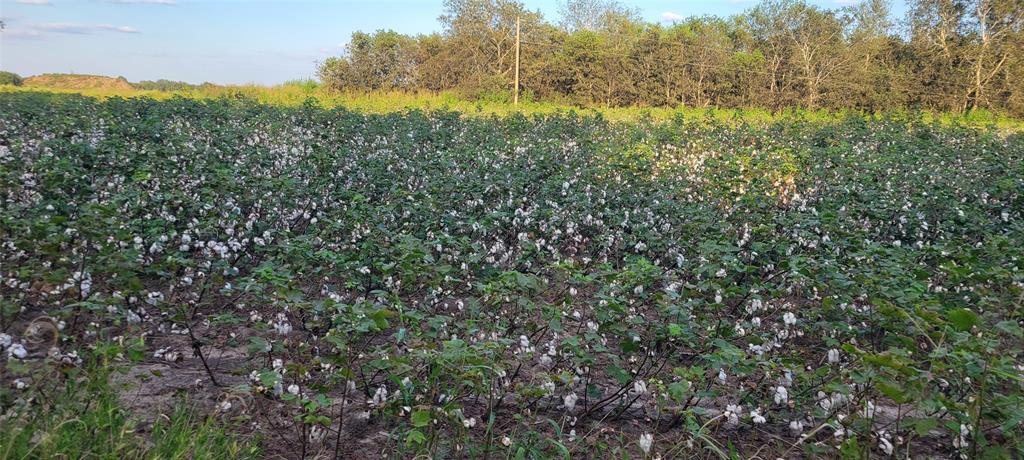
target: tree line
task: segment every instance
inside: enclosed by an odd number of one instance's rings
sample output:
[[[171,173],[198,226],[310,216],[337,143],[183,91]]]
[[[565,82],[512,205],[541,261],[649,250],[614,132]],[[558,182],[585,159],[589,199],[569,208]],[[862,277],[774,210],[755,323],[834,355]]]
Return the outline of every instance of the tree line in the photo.
[[[950,111],[984,109],[1024,116],[1024,0],[909,0],[907,16],[895,19],[886,0],[870,0],[837,9],[826,9],[797,0],[766,0],[733,17],[692,17],[663,24],[642,21],[637,11],[612,0],[568,0],[561,4],[558,22],[550,22],[518,0],[445,0],[441,33],[411,36],[388,30],[354,33],[342,56],[327,59],[317,68],[321,82],[330,88],[347,91],[453,91],[475,98],[509,98],[512,89],[516,17],[521,20],[521,86],[524,98],[590,106],[626,106],[759,107],[774,110],[790,107],[866,110],[919,109]]]

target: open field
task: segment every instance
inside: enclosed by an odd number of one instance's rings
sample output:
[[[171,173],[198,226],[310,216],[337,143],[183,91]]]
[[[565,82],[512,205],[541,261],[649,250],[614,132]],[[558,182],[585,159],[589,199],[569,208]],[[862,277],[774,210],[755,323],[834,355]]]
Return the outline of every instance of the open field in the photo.
[[[325,102],[265,105],[246,98],[97,98],[7,89],[0,91],[0,458],[103,455],[107,457],[464,458],[828,458],[923,457],[1018,458],[1024,455],[1024,308],[1024,135],[993,123],[854,116],[736,118],[645,116],[636,108],[619,112],[473,116],[443,110],[392,112],[417,106]],[[456,102],[428,106],[478,112]],[[280,98],[302,102],[301,89]]]

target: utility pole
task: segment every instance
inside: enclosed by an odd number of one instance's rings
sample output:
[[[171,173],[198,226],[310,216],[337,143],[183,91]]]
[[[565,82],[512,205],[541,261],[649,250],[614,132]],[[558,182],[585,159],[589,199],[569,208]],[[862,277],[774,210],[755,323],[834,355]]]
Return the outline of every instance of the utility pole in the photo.
[[[513,102],[516,107],[518,105],[519,87],[519,77],[520,55],[520,19],[517,15],[516,22],[515,58],[514,87]]]

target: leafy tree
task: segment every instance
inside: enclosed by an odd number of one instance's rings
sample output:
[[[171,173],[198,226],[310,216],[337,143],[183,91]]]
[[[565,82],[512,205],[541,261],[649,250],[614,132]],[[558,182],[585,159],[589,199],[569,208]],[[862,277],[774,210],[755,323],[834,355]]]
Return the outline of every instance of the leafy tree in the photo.
[[[324,61],[317,72],[326,87],[341,90],[456,91],[471,97],[510,95],[515,59],[515,24],[518,17],[521,27],[520,81],[523,91],[539,98],[586,105],[625,106],[761,107],[776,110],[793,107],[878,111],[919,108],[952,111],[988,109],[1022,116],[1024,107],[1024,0],[911,0],[905,22],[893,17],[888,0],[866,0],[837,9],[826,9],[798,0],[764,0],[741,14],[727,18],[698,16],[666,26],[643,22],[636,11],[614,0],[564,0],[557,25],[546,21],[539,12],[529,11],[520,0],[445,0],[441,34],[410,36],[391,31],[355,32],[343,55]]]
[[[23,80],[18,74],[12,72],[6,71],[0,71],[0,85],[12,85],[17,86],[21,85]]]

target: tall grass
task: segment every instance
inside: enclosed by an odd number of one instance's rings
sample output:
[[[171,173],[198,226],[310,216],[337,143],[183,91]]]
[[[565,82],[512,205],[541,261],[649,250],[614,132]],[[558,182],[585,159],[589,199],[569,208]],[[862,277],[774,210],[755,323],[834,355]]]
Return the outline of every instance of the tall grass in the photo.
[[[298,80],[275,86],[244,85],[204,86],[176,91],[87,89],[0,86],[0,92],[40,91],[58,93],[74,93],[101,99],[113,97],[144,97],[160,100],[178,97],[197,99],[242,98],[279,106],[296,106],[311,104],[325,108],[343,107],[350,110],[367,113],[387,113],[414,110],[448,110],[474,116],[506,116],[519,113],[526,116],[573,112],[583,115],[599,116],[612,121],[636,121],[643,120],[664,121],[679,118],[700,120],[710,118],[726,122],[766,123],[783,119],[796,119],[813,122],[831,122],[854,117],[886,117],[911,118],[943,124],[993,128],[1006,131],[1024,131],[1024,121],[985,110],[979,110],[966,113],[906,112],[890,112],[875,114],[853,111],[810,110],[799,108],[792,108],[774,112],[761,108],[633,107],[583,107],[551,102],[526,100],[516,107],[499,97],[492,97],[470,100],[451,92],[433,93],[385,92],[333,92],[310,80]]]
[[[24,366],[21,372],[32,376],[29,388],[12,391],[0,391],[0,459],[94,458],[99,459],[218,459],[255,458],[259,452],[257,443],[231,432],[216,418],[201,415],[182,399],[170,416],[158,418],[148,438],[137,431],[138,424],[129,412],[122,407],[116,391],[109,382],[114,368],[109,361],[101,362],[98,358],[82,369],[73,369],[67,374],[46,364],[31,370]]]

